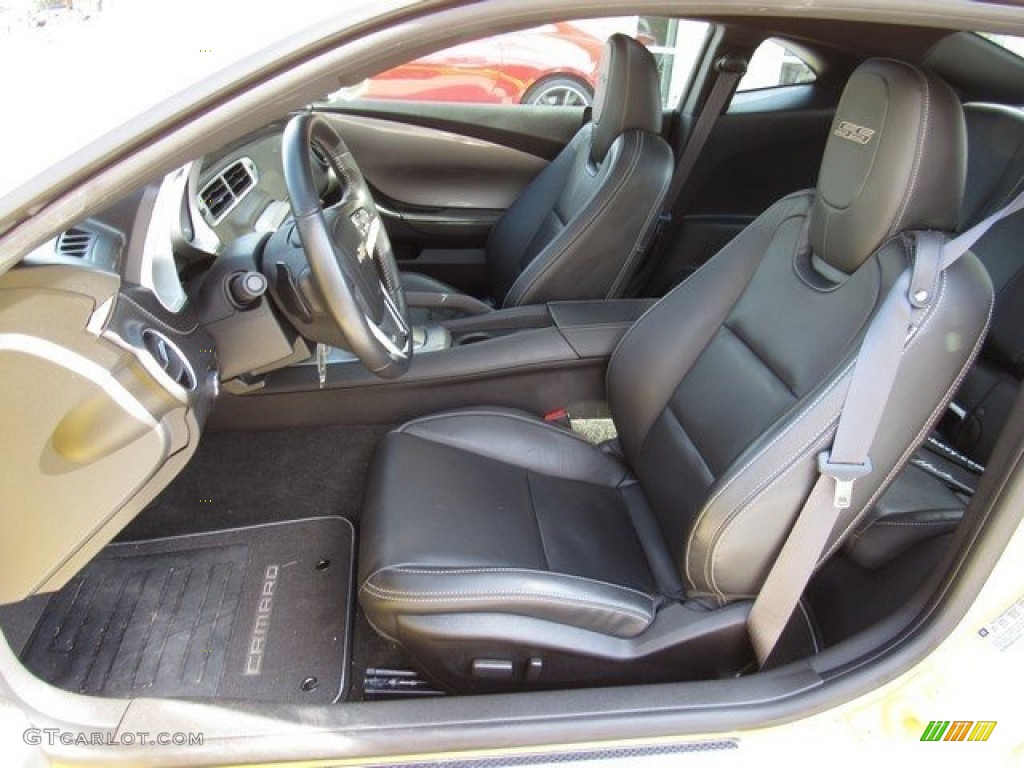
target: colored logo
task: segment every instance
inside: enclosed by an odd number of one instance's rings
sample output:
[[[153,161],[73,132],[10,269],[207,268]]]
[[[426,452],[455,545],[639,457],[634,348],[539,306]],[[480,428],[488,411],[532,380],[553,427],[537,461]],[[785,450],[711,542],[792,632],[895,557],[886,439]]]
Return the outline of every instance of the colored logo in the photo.
[[[921,736],[920,741],[987,741],[997,725],[997,721],[930,721]]]

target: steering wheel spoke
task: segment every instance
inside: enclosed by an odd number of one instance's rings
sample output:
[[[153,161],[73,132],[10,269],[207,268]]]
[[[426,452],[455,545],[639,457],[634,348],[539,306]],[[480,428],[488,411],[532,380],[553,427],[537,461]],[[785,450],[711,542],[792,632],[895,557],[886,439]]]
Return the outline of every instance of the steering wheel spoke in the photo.
[[[412,335],[397,266],[387,236],[367,185],[344,141],[325,116],[306,112],[293,118],[286,127],[282,148],[285,176],[296,228],[314,283],[326,309],[304,331],[312,341],[329,343],[340,336],[371,372],[386,378],[397,377],[407,370],[412,354]],[[314,170],[314,145],[317,149],[316,156],[328,162],[342,186],[342,201],[325,211],[321,203]]]

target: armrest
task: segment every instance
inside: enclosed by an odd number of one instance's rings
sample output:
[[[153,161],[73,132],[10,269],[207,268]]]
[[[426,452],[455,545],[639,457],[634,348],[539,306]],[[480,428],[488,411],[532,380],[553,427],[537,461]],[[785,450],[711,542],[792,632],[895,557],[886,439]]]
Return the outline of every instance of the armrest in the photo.
[[[620,300],[574,301],[548,303],[548,309],[557,328],[581,358],[609,357],[625,333],[640,316],[656,302],[651,299],[624,299]]]
[[[408,291],[405,294],[407,305],[411,308],[440,309],[459,312],[465,315],[481,315],[492,311],[492,307],[473,297],[459,293],[451,293]]]

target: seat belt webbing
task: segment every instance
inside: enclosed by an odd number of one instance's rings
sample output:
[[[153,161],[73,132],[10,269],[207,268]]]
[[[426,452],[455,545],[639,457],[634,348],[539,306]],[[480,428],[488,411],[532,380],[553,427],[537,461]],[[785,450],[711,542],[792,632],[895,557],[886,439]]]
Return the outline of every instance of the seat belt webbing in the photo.
[[[726,55],[718,59],[714,64],[717,74],[710,93],[697,119],[692,132],[675,167],[666,193],[661,203],[661,214],[647,241],[640,246],[640,257],[646,256],[642,267],[631,281],[628,294],[632,295],[645,284],[660,260],[659,255],[666,228],[671,220],[671,213],[697,162],[723,110],[730,99],[738,82],[746,72],[747,60],[735,55]]]
[[[929,305],[935,294],[939,277],[980,239],[998,221],[1024,208],[1024,191],[1005,206],[952,240],[945,241],[942,233],[925,231],[916,233],[915,264],[896,281],[869,326],[856,360],[831,449],[818,455],[819,475],[752,608],[747,626],[759,663],[763,666],[778,641],[814,571],[842,511],[850,506],[854,480],[872,472],[869,451],[898,372],[902,353],[916,316]]]
[[[715,64],[717,76],[703,108],[698,117],[690,137],[674,170],[662,207],[665,214],[669,214],[691,174],[701,153],[738,82],[746,72],[747,63],[745,59],[734,55],[727,55],[718,59]]]

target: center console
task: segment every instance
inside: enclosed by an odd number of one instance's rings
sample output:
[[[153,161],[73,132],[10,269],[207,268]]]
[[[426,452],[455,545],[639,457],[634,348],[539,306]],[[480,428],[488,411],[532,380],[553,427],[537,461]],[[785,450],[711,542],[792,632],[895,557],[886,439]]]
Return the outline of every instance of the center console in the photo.
[[[408,372],[398,380],[385,381],[371,374],[358,360],[344,350],[323,349],[302,362],[226,387],[210,426],[287,426],[329,423],[395,423],[423,414],[478,404],[510,406],[538,413],[568,407],[581,415],[593,415],[604,406],[604,367],[625,331],[653,304],[652,300],[623,300],[555,302],[543,305],[497,310],[416,329],[416,348]]]

